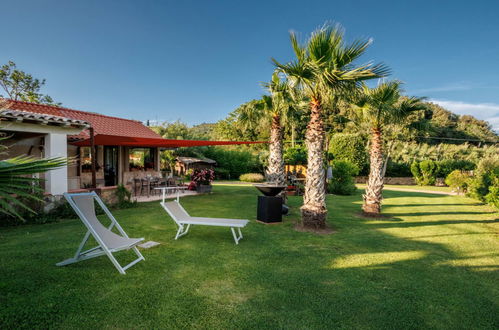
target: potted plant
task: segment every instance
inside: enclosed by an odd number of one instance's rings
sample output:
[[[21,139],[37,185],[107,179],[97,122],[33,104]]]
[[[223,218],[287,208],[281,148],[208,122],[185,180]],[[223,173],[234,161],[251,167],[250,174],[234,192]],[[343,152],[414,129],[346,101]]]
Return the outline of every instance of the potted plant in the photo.
[[[294,185],[288,185],[286,191],[287,195],[290,196],[295,196],[296,194],[296,186]]]
[[[210,192],[212,191],[212,187],[211,183],[214,179],[214,171],[211,169],[203,169],[201,170],[194,170],[191,176],[191,179],[193,183],[195,183],[196,187],[196,191],[199,193],[205,193]]]

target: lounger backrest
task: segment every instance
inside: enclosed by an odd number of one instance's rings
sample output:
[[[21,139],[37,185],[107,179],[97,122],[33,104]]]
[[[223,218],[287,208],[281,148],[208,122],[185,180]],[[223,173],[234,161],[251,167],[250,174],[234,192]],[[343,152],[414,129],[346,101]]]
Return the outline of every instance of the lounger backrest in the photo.
[[[86,226],[90,226],[97,234],[103,241],[106,245],[110,246],[114,246],[116,242],[122,238],[122,236],[116,234],[104,226],[98,219],[95,212],[94,195],[74,195],[70,195],[70,197],[78,209],[84,217],[82,220]],[[74,205],[69,204],[74,208]],[[76,212],[80,217],[81,218],[80,214]]]
[[[189,215],[177,201],[172,201],[168,202],[162,202],[161,204],[177,224],[180,224],[180,222],[189,220],[191,218]]]

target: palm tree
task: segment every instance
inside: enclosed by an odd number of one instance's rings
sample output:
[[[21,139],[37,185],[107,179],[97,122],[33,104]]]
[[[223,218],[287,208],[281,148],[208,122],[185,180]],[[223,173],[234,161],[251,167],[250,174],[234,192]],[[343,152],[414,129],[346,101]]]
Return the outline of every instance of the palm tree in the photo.
[[[283,124],[293,121],[298,108],[295,104],[287,81],[280,78],[278,73],[275,71],[270,82],[262,84],[268,91],[270,95],[263,95],[261,99],[256,102],[248,103],[241,110],[238,118],[243,127],[250,129],[260,126],[270,119],[270,135],[269,154],[267,170],[267,181],[280,185],[284,185],[286,181],[284,168],[283,151]]]
[[[270,139],[269,152],[269,157],[267,173],[267,181],[272,182],[278,185],[285,185],[286,179],[284,168],[283,149],[283,124],[287,122],[292,122],[297,108],[294,104],[290,89],[287,81],[280,78],[278,72],[274,72],[271,81],[263,85],[269,90],[270,96],[264,95],[261,104],[264,110],[271,119]]]
[[[22,209],[35,213],[32,209],[18,198],[30,199],[34,201],[42,201],[35,193],[39,193],[44,192],[38,184],[41,180],[33,177],[32,175],[44,172],[61,167],[67,164],[67,160],[63,158],[41,159],[37,159],[25,156],[21,156],[0,161],[0,213],[13,217],[22,218],[17,209]],[[4,134],[0,136],[0,156],[7,153],[8,147],[2,144],[2,141],[6,140],[10,137]],[[6,101],[0,98],[0,113],[5,105]]]
[[[364,54],[371,41],[367,40],[357,40],[350,44],[346,44],[343,38],[344,33],[340,25],[332,26],[327,25],[313,32],[305,44],[300,45],[294,33],[290,35],[292,46],[296,59],[286,64],[282,64],[272,58],[278,70],[286,75],[292,86],[302,91],[310,100],[310,117],[306,133],[306,144],[308,151],[307,179],[305,188],[304,203],[301,209],[303,226],[310,228],[324,228],[326,224],[327,209],[325,203],[325,182],[324,159],[325,132],[323,118],[324,105],[333,97],[340,97],[347,91],[353,89],[360,81],[385,76],[389,70],[383,65],[370,63],[362,65],[353,65],[354,61]]]
[[[370,169],[369,176],[365,192],[363,196],[364,202],[362,208],[366,214],[375,215],[380,214],[381,210],[382,194],[384,182],[383,128],[391,124],[399,124],[413,112],[427,109],[421,98],[413,97],[401,97],[401,82],[397,81],[390,81],[379,84],[376,88],[370,88],[363,83],[359,95],[356,96],[353,102],[361,121],[366,124],[371,132],[371,140],[369,149],[370,157]]]

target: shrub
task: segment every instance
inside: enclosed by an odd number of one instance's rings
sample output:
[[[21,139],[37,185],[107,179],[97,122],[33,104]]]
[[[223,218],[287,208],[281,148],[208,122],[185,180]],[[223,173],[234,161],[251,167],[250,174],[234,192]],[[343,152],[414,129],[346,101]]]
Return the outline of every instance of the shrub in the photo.
[[[285,149],[283,157],[286,164],[291,165],[305,165],[307,162],[307,152],[304,146],[296,146],[294,147],[290,147]]]
[[[355,185],[353,177],[358,174],[359,168],[354,164],[348,161],[342,160],[334,160],[331,165],[332,173],[332,177],[328,183],[328,192],[331,193],[341,195],[350,195],[354,194],[357,189]]]
[[[239,178],[240,181],[251,182],[263,182],[265,179],[263,175],[259,173],[245,173],[247,174],[242,174]]]
[[[131,191],[130,191],[122,184],[121,184],[117,186],[116,193],[117,198],[118,202],[117,201],[116,207],[121,209],[124,208],[128,208],[137,206],[137,201],[133,202],[131,199]]]
[[[466,172],[459,170],[454,170],[446,177],[445,181],[446,185],[450,186],[453,190],[459,193],[466,192],[467,190],[468,184],[470,180],[470,175]]]
[[[474,178],[470,181],[468,189],[468,195],[481,201],[496,206],[498,198],[497,193],[499,185],[499,159],[495,158],[485,158],[478,163]]]
[[[416,181],[420,185],[433,185],[436,180],[436,174],[437,166],[435,162],[430,160],[426,160],[419,162],[413,162],[411,165],[411,171]]]
[[[215,179],[214,172],[212,169],[206,169],[198,170],[200,169],[195,169],[192,174],[191,179],[196,185],[196,186],[201,185],[210,185],[213,180]]]
[[[221,179],[225,179],[229,177],[230,177],[230,171],[228,169],[222,168],[216,168],[215,171],[215,178],[219,180]]]
[[[436,175],[436,177],[442,178],[446,178],[450,173],[456,170],[465,171],[469,171],[474,170],[476,166],[473,162],[465,160],[442,160],[444,161],[440,161],[436,162],[437,166]]]
[[[203,156],[217,161],[219,177],[221,179],[234,179],[245,173],[252,173],[262,171],[263,167],[259,161],[258,156],[246,150],[236,150],[224,149],[220,147],[209,147],[204,151]]]
[[[489,186],[489,192],[485,197],[485,201],[489,204],[499,209],[499,176],[496,176],[493,181],[491,186]]]
[[[339,133],[332,136],[329,147],[329,152],[332,156],[334,160],[339,160],[348,161],[356,165],[360,172],[361,170],[367,169],[368,159],[368,155],[366,149],[366,141],[361,135],[357,134],[349,134]]]
[[[410,177],[412,173],[411,174],[411,169],[409,164],[401,162],[395,162],[390,159],[388,162],[386,171],[385,176],[390,177]]]

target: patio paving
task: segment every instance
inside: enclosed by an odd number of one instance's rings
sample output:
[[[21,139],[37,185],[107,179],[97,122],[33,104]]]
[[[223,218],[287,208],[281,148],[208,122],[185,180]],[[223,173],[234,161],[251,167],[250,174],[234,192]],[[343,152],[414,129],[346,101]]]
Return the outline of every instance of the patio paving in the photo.
[[[153,194],[155,195],[146,196],[148,195],[142,196],[132,196],[132,200],[140,203],[143,202],[160,201],[162,198],[162,194]],[[179,197],[181,198],[185,196],[189,196],[198,195],[200,194],[195,191],[185,190],[180,192]],[[172,199],[172,198],[176,198],[177,194],[178,193],[169,193],[168,195],[167,193],[167,198]]]

